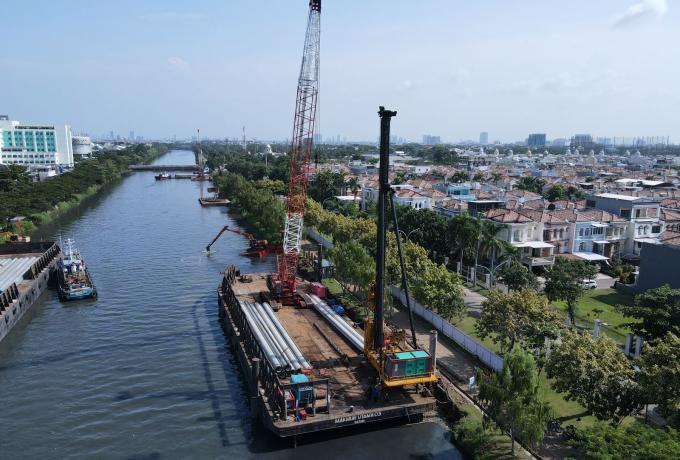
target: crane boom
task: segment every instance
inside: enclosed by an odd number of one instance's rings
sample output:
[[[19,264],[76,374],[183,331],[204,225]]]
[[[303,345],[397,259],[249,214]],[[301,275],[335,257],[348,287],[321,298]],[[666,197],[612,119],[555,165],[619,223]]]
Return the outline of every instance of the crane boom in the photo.
[[[283,253],[278,264],[278,276],[284,297],[294,295],[296,287],[296,276],[301,243],[305,204],[307,197],[307,184],[312,151],[317,102],[319,77],[320,21],[321,0],[309,0],[309,13],[302,60],[298,82],[289,170],[288,194],[283,243]]]

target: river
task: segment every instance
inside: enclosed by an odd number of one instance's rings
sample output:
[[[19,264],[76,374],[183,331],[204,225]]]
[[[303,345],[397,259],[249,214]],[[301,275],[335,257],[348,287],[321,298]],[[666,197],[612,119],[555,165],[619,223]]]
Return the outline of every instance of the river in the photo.
[[[381,458],[387,451],[390,458],[460,458],[440,424],[428,423],[412,426],[393,426],[381,431],[352,431],[341,437],[303,439],[295,452],[288,443],[273,439],[249,418],[243,383],[235,361],[227,346],[217,316],[216,287],[225,265],[232,260],[244,271],[272,271],[273,260],[255,260],[238,256],[248,245],[243,237],[228,232],[213,246],[214,254],[208,257],[201,251],[223,225],[238,226],[224,208],[202,208],[197,201],[201,184],[185,180],[155,181],[152,172],[136,172],[42,229],[33,239],[74,238],[88,265],[100,295],[96,301],[62,304],[54,291],[48,291],[0,345],[0,459],[73,458],[151,459],[190,458],[261,458],[284,459],[301,456],[350,459]],[[193,156],[189,150],[174,150],[155,161],[159,164],[192,164]]]

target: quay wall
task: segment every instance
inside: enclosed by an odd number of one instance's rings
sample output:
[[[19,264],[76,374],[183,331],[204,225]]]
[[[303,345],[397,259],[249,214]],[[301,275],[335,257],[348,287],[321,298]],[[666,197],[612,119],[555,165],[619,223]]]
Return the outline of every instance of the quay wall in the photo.
[[[19,322],[23,316],[36,302],[47,288],[49,281],[55,270],[56,265],[61,252],[59,246],[53,243],[24,243],[20,245],[26,245],[27,252],[35,253],[41,246],[45,249],[40,258],[31,266],[23,280],[18,284],[14,284],[0,294],[0,343]],[[0,254],[7,254],[6,246],[18,246],[14,243],[0,246]]]

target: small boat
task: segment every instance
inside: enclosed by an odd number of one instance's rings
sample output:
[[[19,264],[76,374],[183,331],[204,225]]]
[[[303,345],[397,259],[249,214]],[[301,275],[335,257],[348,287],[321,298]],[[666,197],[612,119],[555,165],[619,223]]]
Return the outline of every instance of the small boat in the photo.
[[[81,256],[72,239],[67,239],[65,247],[62,251],[62,257],[57,266],[58,292],[61,301],[65,301],[78,300],[97,297],[97,292],[84,261]]]
[[[156,180],[166,180],[171,179],[171,177],[169,173],[164,172],[154,176]]]

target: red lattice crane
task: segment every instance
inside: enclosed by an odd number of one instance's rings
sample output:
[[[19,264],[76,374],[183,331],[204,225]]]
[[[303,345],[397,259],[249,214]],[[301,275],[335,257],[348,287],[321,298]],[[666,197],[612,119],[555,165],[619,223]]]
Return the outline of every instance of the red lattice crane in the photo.
[[[272,289],[284,298],[290,298],[295,295],[296,285],[296,277],[302,237],[305,204],[307,197],[308,173],[310,168],[317,103],[319,74],[320,28],[320,20],[321,0],[309,0],[309,13],[302,60],[298,82],[289,170],[288,194],[282,254],[278,260],[278,274],[272,277]]]

